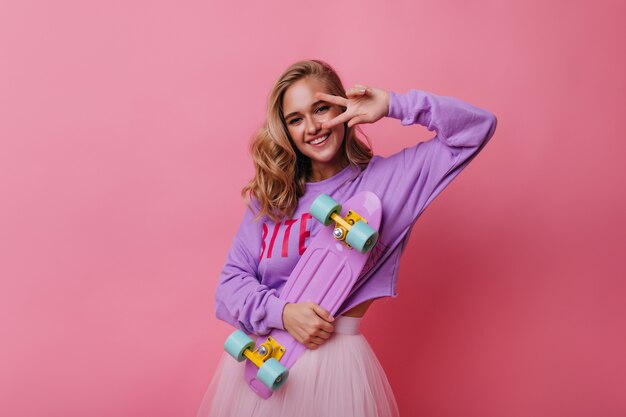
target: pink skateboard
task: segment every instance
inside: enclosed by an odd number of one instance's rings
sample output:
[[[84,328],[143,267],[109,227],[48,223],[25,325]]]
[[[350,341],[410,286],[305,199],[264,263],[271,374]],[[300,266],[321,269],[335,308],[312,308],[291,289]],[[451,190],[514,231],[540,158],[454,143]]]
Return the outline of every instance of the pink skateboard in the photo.
[[[334,222],[334,227],[320,230],[295,267],[279,297],[289,302],[313,301],[334,315],[348,296],[357,281],[369,255],[369,251],[376,243],[381,220],[382,212],[380,199],[372,192],[362,192],[355,195],[344,203],[344,211],[338,203],[325,194],[320,195],[313,203],[310,210],[312,216],[327,226]],[[286,381],[290,368],[306,349],[285,330],[274,329],[267,335],[258,337],[256,345],[247,335],[239,330],[235,331],[226,341],[224,349],[239,361],[250,359],[246,363],[245,378],[253,391],[263,398],[267,398]]]

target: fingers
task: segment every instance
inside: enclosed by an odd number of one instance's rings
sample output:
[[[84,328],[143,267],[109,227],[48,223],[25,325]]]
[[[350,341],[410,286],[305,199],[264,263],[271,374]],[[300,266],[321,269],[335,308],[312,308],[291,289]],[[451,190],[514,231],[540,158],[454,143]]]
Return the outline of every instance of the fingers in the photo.
[[[317,337],[324,340],[328,340],[330,337],[332,333],[321,329],[318,332]]]
[[[317,326],[308,329],[302,328],[298,333],[298,339],[303,343],[309,342],[314,339],[326,340],[330,338],[335,328],[330,324],[326,322],[321,321]]]
[[[317,304],[313,303],[312,304],[312,308],[317,315],[323,319],[329,322],[335,321],[334,320],[334,319],[330,313],[325,309]]]
[[[362,123],[362,119],[358,116],[357,117],[353,117],[353,118],[349,120],[348,124],[348,128],[349,128],[357,124]]]
[[[329,121],[323,123],[321,128],[328,129],[347,122],[349,127],[365,122],[364,120],[355,114],[355,103],[354,101],[372,94],[371,88],[361,84],[355,84],[355,86],[347,90],[346,93],[347,99],[342,97],[332,95],[319,92],[316,94],[317,98],[346,107],[347,109],[345,112]],[[354,100],[351,105],[350,100]]]
[[[319,99],[322,100],[339,105],[344,107],[348,107],[348,99],[342,97],[320,92],[318,92],[314,95]],[[370,90],[369,87],[360,84],[356,84],[353,88],[348,89],[346,92],[346,96],[349,98],[367,95]]]
[[[308,334],[304,333],[296,338],[297,341],[306,347],[310,349],[316,349],[320,346],[328,341],[332,334],[321,330],[318,330],[312,334]]]
[[[346,111],[346,112],[343,113],[334,118],[329,121],[322,123],[322,128],[327,129],[331,128],[344,123],[350,120],[353,116]]]
[[[284,311],[285,319],[285,329],[301,344],[310,349],[316,349],[330,338],[334,330],[334,326],[331,324],[334,318],[326,309],[313,302],[299,302],[301,303],[287,304]]]
[[[322,319],[317,325],[318,331],[329,334],[334,331],[334,327],[331,323],[334,321],[334,317],[324,308],[316,304],[312,303],[312,308],[317,315]]]
[[[319,337],[313,337],[305,341],[304,345],[308,348],[314,350],[318,348],[322,345],[327,341],[327,339],[323,339]]]
[[[355,97],[367,95],[368,92],[370,91],[368,87],[365,86],[360,84],[356,84],[354,87],[346,91],[346,95],[349,97]]]
[[[320,92],[316,92],[318,93],[315,93],[316,98],[323,100],[330,103],[336,104],[341,106],[346,107],[348,103],[347,99],[342,97],[328,94]]]

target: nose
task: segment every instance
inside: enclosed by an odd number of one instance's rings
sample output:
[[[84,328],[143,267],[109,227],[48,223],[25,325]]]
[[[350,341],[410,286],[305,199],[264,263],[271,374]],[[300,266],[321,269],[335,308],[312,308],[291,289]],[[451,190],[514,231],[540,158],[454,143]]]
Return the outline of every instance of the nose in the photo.
[[[306,129],[309,134],[315,134],[320,129],[321,125],[321,124],[317,122],[314,118],[306,116]]]

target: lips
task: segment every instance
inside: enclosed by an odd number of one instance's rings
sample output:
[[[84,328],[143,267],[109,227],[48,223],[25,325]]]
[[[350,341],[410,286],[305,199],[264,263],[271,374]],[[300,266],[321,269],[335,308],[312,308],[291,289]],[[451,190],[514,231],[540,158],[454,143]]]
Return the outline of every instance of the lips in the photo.
[[[328,133],[324,135],[323,135],[308,141],[307,143],[315,146],[320,145],[325,142],[328,138],[330,134]]]

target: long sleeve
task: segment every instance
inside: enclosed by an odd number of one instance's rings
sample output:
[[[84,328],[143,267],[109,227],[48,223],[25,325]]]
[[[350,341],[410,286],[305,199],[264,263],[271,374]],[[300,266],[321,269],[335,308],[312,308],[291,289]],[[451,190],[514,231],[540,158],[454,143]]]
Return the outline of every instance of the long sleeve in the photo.
[[[276,295],[276,290],[260,283],[258,268],[262,237],[262,223],[254,220],[254,214],[247,209],[245,214],[228,254],[226,263],[220,275],[216,291],[215,309],[216,317],[249,333],[260,334],[266,334],[273,328],[283,329],[282,312],[286,303]]]
[[[364,271],[362,279],[340,310],[340,313],[366,300],[395,294],[396,282],[400,257],[414,223],[425,209],[470,162],[488,142],[495,132],[497,121],[492,113],[452,97],[439,96],[419,90],[411,90],[404,94],[391,92],[388,117],[399,119],[404,126],[419,124],[436,133],[435,137],[400,151],[386,158],[378,157],[373,158],[358,185],[358,189],[373,191],[382,199],[383,217],[379,241]]]
[[[411,90],[404,94],[390,92],[390,104],[388,116],[399,119],[403,125],[419,124],[436,133],[434,138],[405,149],[390,157],[381,159],[374,164],[374,169],[370,176],[376,175],[385,184],[382,198],[387,214],[383,217],[394,220],[386,222],[384,232],[387,243],[392,243],[398,237],[402,238],[422,212],[467,165],[485,145],[494,134],[497,122],[496,117],[488,111],[474,106],[452,97],[439,96],[419,90]]]

